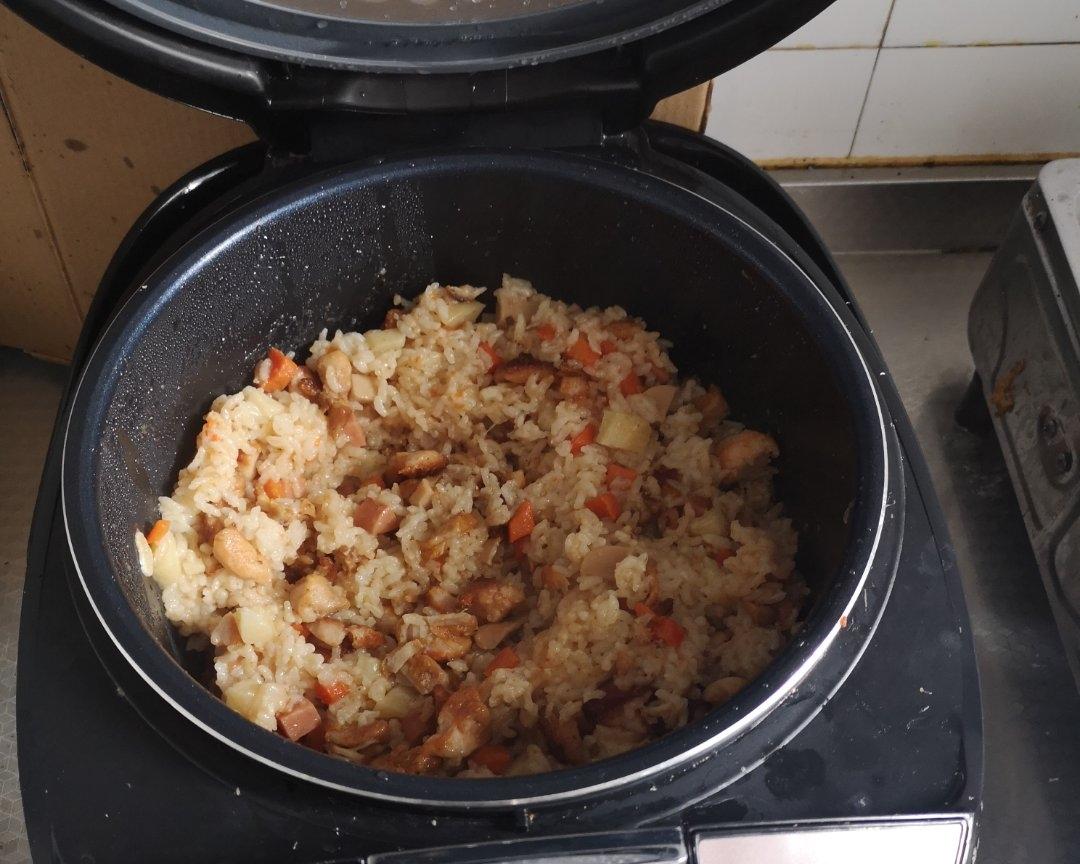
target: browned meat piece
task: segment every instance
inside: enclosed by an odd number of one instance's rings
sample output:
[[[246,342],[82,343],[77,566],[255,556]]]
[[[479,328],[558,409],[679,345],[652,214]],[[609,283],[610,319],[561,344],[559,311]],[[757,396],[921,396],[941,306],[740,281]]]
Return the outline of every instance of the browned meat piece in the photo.
[[[442,453],[432,450],[420,450],[422,451],[400,452],[396,453],[390,458],[388,472],[391,478],[395,480],[418,478],[429,476],[445,468],[448,463],[448,458]]]
[[[343,434],[347,437],[351,445],[362,447],[366,445],[366,435],[355,413],[346,403],[337,402],[330,406],[328,414],[328,428],[332,435],[336,438]]]
[[[228,570],[242,579],[259,584],[269,583],[272,577],[270,569],[256,548],[236,528],[224,528],[218,532],[213,541],[213,550],[215,558]]]
[[[313,402],[318,402],[321,395],[321,383],[307,366],[299,366],[297,372],[288,386],[289,392],[294,392]]]
[[[291,741],[296,741],[314,730],[321,722],[321,717],[315,706],[308,699],[301,698],[287,709],[277,714],[278,730]]]
[[[321,379],[323,388],[331,394],[339,396],[346,396],[351,388],[352,363],[348,356],[338,349],[331,349],[322,355],[315,363],[315,367]]]
[[[422,694],[432,693],[437,686],[447,687],[450,682],[448,673],[439,664],[436,660],[424,653],[418,653],[409,658],[400,671],[401,676],[418,692]]]
[[[464,687],[449,697],[439,711],[436,733],[427,739],[421,747],[425,752],[448,759],[461,760],[488,741],[490,734],[490,710],[482,699],[478,687]]]
[[[545,713],[541,718],[541,729],[552,750],[560,761],[572,765],[579,765],[587,761],[587,756],[576,719],[560,720],[556,719],[553,714]]]
[[[453,613],[427,617],[429,635],[426,641],[425,653],[434,660],[441,662],[463,656],[470,650],[472,643],[471,635],[477,631],[477,622],[475,616],[465,613]]]
[[[525,592],[520,586],[493,579],[481,579],[472,582],[460,598],[462,607],[472,610],[483,622],[491,623],[500,621],[525,599]]]
[[[614,725],[610,722],[622,707],[627,703],[648,693],[647,688],[636,688],[628,690],[622,690],[609,681],[599,686],[603,693],[602,697],[585,702],[582,707],[582,713],[585,718],[595,724]]]
[[[736,481],[764,466],[772,459],[779,455],[779,449],[775,440],[766,434],[752,430],[746,429],[717,442],[714,448],[714,454],[722,470],[721,481],[729,483]]]
[[[331,726],[326,731],[326,741],[348,749],[362,749],[388,741],[391,733],[390,725],[388,721],[380,719],[363,724],[350,724],[343,726]]]
[[[371,761],[370,767],[379,770],[422,775],[435,773],[441,765],[440,760],[435,756],[425,752],[422,748],[418,747],[411,748],[406,745],[398,745],[388,753]]]
[[[456,514],[448,519],[432,536],[420,543],[421,559],[425,562],[444,559],[449,549],[449,543],[454,536],[466,533],[480,526],[482,522],[475,513],[469,512],[462,514]]]
[[[522,626],[523,621],[504,621],[502,622],[485,624],[479,627],[474,636],[474,640],[478,648],[485,651],[491,651],[515,631]]]
[[[642,325],[631,319],[625,319],[609,323],[607,326],[607,331],[620,340],[632,338],[643,331]]]
[[[294,612],[304,621],[309,622],[333,614],[346,606],[347,602],[341,594],[320,571],[316,570],[301,579],[292,586],[289,597]]]
[[[405,312],[399,308],[395,307],[388,310],[384,318],[382,329],[396,329]]]
[[[439,586],[435,585],[428,589],[425,595],[425,600],[428,606],[441,613],[448,613],[456,611],[459,607],[458,598]]]
[[[354,515],[354,524],[374,535],[390,533],[396,530],[400,523],[400,519],[389,505],[372,498],[367,498],[357,506]]]
[[[529,355],[524,354],[497,367],[493,375],[495,382],[525,385],[533,375],[542,376],[553,376],[556,370],[553,364],[535,359]]]
[[[701,426],[705,429],[710,429],[714,427],[728,415],[729,407],[720,390],[714,385],[710,385],[704,394],[694,400],[694,404],[702,414]]]
[[[417,744],[427,735],[434,731],[435,707],[432,698],[425,698],[419,701],[415,710],[399,720],[402,733],[407,743],[411,745]]]
[[[371,651],[380,647],[386,644],[386,636],[378,631],[370,627],[359,625],[348,626],[347,632],[351,643],[354,649],[360,650]]]

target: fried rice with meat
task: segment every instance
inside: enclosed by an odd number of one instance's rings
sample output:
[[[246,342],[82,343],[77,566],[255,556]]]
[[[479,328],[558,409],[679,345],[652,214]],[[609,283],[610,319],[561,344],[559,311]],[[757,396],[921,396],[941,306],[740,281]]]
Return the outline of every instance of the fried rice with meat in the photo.
[[[165,612],[193,649],[212,652],[214,685],[226,704],[252,722],[317,750],[372,768],[456,777],[529,774],[602,759],[641,745],[702,715],[733,696],[770,663],[794,632],[807,587],[794,569],[796,534],[771,494],[777,442],[730,419],[720,390],[678,377],[661,338],[617,307],[582,309],[539,294],[524,280],[505,276],[491,313],[479,299],[484,289],[431,285],[412,303],[398,298],[380,330],[319,335],[304,362],[274,348],[255,369],[253,385],[215,400],[172,496],[160,500],[160,521],[134,538],[142,570],[159,585]]]

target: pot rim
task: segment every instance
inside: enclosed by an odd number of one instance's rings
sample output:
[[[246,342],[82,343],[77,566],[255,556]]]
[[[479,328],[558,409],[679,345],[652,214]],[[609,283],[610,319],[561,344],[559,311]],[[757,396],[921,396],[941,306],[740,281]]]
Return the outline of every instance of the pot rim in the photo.
[[[507,809],[577,800],[639,782],[708,757],[757,725],[802,684],[836,642],[879,561],[894,486],[901,483],[896,441],[871,369],[854,330],[854,319],[831,300],[808,270],[746,216],[675,183],[631,168],[577,155],[514,151],[470,150],[380,161],[377,165],[345,165],[274,188],[230,212],[173,253],[131,293],[104,328],[81,372],[65,423],[61,467],[61,507],[68,545],[76,577],[97,619],[118,652],[148,685],[183,717],[235,751],[285,774],[335,791],[396,803],[442,808]],[[89,530],[79,511],[94,476],[89,404],[110,365],[140,336],[143,326],[204,263],[273,215],[358,186],[406,180],[434,166],[447,171],[481,167],[533,172],[574,170],[576,182],[645,199],[649,205],[697,223],[716,236],[718,213],[755,239],[799,278],[818,308],[829,310],[824,319],[844,338],[844,349],[858,359],[859,381],[876,417],[876,433],[864,442],[859,471],[860,492],[852,509],[853,532],[841,567],[803,631],[752,683],[721,709],[628,753],[582,766],[515,778],[439,778],[376,771],[300,747],[242,718],[191,677],[138,621],[110,569],[97,532]],[[857,660],[870,634],[824,690],[826,700]],[[866,524],[874,531],[869,543],[857,543],[859,527]],[[872,489],[861,488],[865,478],[872,480]],[[813,709],[811,717],[821,709],[824,698]],[[888,592],[879,592],[882,605]]]

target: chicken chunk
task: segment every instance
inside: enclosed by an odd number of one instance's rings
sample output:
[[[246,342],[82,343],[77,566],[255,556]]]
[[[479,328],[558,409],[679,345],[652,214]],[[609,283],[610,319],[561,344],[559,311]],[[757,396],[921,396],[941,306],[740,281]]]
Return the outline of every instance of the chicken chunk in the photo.
[[[427,753],[448,759],[459,760],[463,759],[487,742],[490,736],[490,710],[481,698],[479,689],[475,687],[463,687],[449,697],[439,711],[436,732],[423,743],[422,749]]]
[[[348,356],[338,349],[331,349],[322,355],[315,363],[315,367],[322,381],[324,389],[334,395],[343,397],[349,394],[352,384],[352,363]]]
[[[432,475],[446,467],[449,459],[442,453],[432,450],[421,450],[417,451],[395,453],[390,459],[388,473],[393,480],[420,478]]]
[[[694,400],[694,404],[702,416],[701,427],[706,430],[714,427],[721,421],[727,417],[729,410],[728,404],[721,392],[715,385],[710,385],[704,394]]]
[[[396,530],[400,523],[400,518],[389,505],[372,498],[368,498],[358,504],[354,512],[354,524],[359,527],[374,535],[390,533]]]
[[[380,647],[387,643],[386,636],[375,629],[370,627],[359,625],[354,625],[347,628],[347,634],[354,649],[361,650],[370,651]]]
[[[326,730],[326,741],[348,749],[362,749],[388,741],[392,732],[388,721],[381,719],[362,724],[353,723],[341,726],[332,726]]]
[[[462,657],[470,650],[472,643],[472,635],[477,629],[477,620],[473,615],[466,613],[449,613],[426,618],[428,633],[425,643],[424,653],[439,662]]]
[[[342,592],[338,589],[319,571],[314,571],[301,579],[292,586],[289,597],[293,610],[303,622],[311,622],[330,615],[344,608],[348,604]]]
[[[431,536],[420,543],[421,559],[425,562],[436,560],[442,560],[448,554],[450,541],[456,536],[464,534],[477,528],[481,525],[481,520],[474,512],[453,515]]]
[[[502,620],[525,599],[525,592],[520,586],[493,579],[482,579],[472,582],[460,598],[461,606],[474,612],[478,618],[487,623],[494,623]]]
[[[493,377],[496,382],[523,385],[533,376],[553,376],[556,370],[553,364],[535,359],[529,355],[524,354],[499,366],[495,371]]]
[[[389,752],[371,761],[370,767],[379,770],[422,775],[435,773],[441,765],[439,758],[426,752],[421,747],[410,747],[406,745],[398,745]]]
[[[217,533],[213,542],[214,557],[227,569],[242,579],[259,584],[267,584],[272,580],[270,568],[255,547],[239,530],[232,528],[224,528]]]
[[[437,686],[448,687],[450,682],[448,673],[439,664],[436,660],[424,653],[417,653],[406,661],[399,674],[418,692],[422,694],[428,694],[433,692]]]
[[[448,613],[456,611],[459,605],[458,598],[438,585],[434,585],[428,589],[425,595],[425,602],[432,608],[441,613]]]
[[[728,483],[736,482],[754,471],[763,467],[772,459],[779,455],[778,445],[772,437],[763,433],[747,429],[716,442],[714,454],[721,469],[721,482]]]
[[[320,714],[314,705],[308,699],[301,698],[288,708],[276,715],[277,723],[280,733],[292,741],[296,741],[316,729],[322,721]]]

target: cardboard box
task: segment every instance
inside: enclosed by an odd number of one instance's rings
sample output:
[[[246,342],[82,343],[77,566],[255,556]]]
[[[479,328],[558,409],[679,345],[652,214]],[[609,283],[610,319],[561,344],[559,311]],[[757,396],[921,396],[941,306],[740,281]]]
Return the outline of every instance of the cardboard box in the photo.
[[[69,360],[83,318],[109,260],[132,223],[160,191],[203,161],[253,139],[251,131],[243,124],[181,105],[136,87],[96,67],[42,35],[0,5],[0,104],[5,110],[0,120],[0,245],[0,343],[59,361]],[[699,131],[703,126],[708,86],[702,86],[662,101],[655,116]]]

